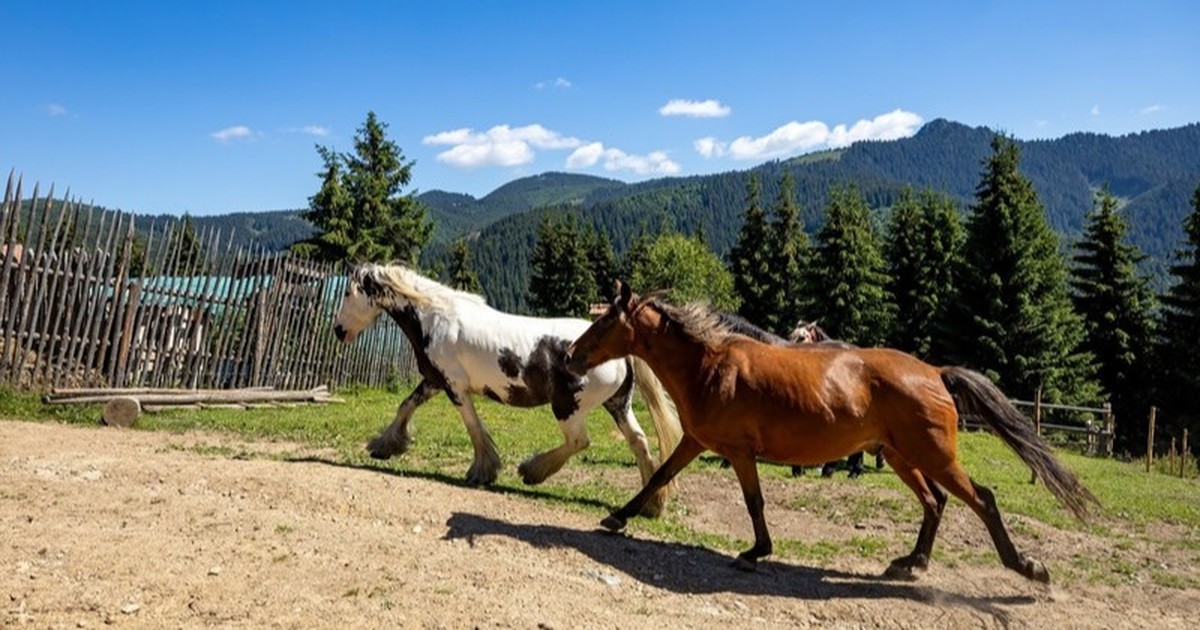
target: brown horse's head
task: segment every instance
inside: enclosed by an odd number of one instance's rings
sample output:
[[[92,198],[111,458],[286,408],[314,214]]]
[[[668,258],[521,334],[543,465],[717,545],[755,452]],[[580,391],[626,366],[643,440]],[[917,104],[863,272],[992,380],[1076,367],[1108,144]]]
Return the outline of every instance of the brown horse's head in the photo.
[[[631,353],[634,335],[631,317],[639,304],[639,296],[633,293],[628,285],[617,279],[615,289],[616,296],[605,313],[590,326],[567,350],[567,369],[577,375],[582,375],[595,366],[610,360],[627,356]]]

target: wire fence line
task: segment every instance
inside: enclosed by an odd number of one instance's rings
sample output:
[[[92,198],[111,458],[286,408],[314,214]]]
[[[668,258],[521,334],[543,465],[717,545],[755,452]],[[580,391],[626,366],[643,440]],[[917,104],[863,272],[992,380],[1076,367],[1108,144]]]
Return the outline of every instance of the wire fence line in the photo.
[[[344,290],[345,279],[333,266],[255,247],[237,248],[216,229],[201,231],[190,241],[179,220],[151,228],[144,246],[136,239],[134,215],[102,210],[35,191],[22,202],[22,183],[10,174],[3,198],[0,237],[0,384],[23,389],[48,389],[54,387],[307,388],[353,384],[376,386],[411,376],[416,370],[411,348],[399,327],[384,317],[349,346],[336,342],[330,326]]]

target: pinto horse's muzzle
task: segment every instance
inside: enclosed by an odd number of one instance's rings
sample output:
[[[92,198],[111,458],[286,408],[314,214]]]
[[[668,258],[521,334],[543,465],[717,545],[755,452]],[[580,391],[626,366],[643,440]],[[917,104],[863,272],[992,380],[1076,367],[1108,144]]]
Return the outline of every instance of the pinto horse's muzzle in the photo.
[[[336,324],[333,329],[334,334],[339,341],[345,342],[347,339],[347,331],[341,324]]]

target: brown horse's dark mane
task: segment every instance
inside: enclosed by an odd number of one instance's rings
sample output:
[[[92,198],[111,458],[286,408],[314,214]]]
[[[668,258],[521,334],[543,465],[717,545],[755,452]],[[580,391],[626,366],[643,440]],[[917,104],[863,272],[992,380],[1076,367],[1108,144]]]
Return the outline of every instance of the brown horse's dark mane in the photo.
[[[643,299],[642,306],[653,307],[670,323],[678,327],[683,333],[699,343],[711,348],[719,345],[735,334],[717,310],[704,302],[693,302],[680,306],[668,303],[653,295]]]

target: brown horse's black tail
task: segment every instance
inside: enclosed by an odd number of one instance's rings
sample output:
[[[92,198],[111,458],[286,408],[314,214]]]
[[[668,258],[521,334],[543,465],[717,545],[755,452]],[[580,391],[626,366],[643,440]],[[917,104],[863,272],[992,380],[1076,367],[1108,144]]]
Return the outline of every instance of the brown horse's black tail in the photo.
[[[1007,399],[998,387],[982,374],[960,367],[948,367],[941,370],[942,381],[955,400],[959,412],[983,418],[1035,473],[1066,508],[1082,521],[1087,516],[1092,505],[1099,505],[1099,501],[1081,482],[1054,457],[1049,447],[1034,430],[1027,418]]]

